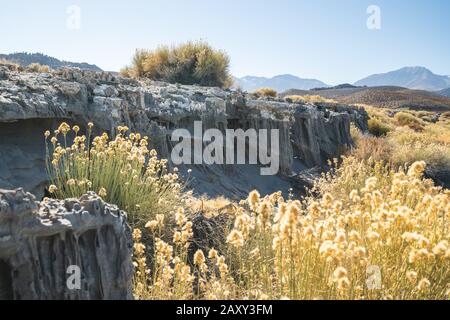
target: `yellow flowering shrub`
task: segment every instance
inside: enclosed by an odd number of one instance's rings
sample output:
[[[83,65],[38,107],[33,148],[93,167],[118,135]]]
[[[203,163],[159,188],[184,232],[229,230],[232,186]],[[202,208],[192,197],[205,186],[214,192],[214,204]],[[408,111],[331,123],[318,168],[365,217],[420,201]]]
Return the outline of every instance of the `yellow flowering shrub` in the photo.
[[[89,122],[87,135],[81,135],[79,126],[70,127],[67,123],[62,123],[52,136],[49,131],[45,132],[45,136],[47,148],[47,169],[52,184],[48,191],[59,198],[78,197],[89,191],[94,191],[106,201],[117,205],[128,213],[130,223],[134,226],[143,226],[148,220],[157,214],[168,214],[181,202],[183,195],[181,191],[183,187],[176,172],[170,172],[167,167],[167,160],[159,160],[156,150],[148,150],[148,137],[143,137],[138,133],[127,133],[129,129],[121,126],[117,128],[118,134],[111,140],[105,132],[100,136],[92,137],[92,130],[93,124]],[[75,138],[69,143],[69,134]]]

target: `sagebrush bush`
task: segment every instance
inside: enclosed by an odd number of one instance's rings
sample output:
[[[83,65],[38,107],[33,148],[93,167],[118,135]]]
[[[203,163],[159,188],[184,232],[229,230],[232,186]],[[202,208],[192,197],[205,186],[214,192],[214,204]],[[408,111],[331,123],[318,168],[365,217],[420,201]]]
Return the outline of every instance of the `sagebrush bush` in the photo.
[[[122,70],[122,75],[137,78],[149,78],[153,80],[166,81],[172,83],[177,83],[189,85],[193,85],[227,87],[232,84],[232,80],[229,70],[229,57],[224,51],[213,49],[208,43],[199,41],[201,42],[189,42],[176,46],[161,46],[152,51],[148,50],[137,50],[132,61],[131,66]]]
[[[52,70],[49,66],[45,65],[42,65],[38,63],[33,63],[29,65],[28,65],[25,70],[29,72],[42,73],[48,73]]]
[[[271,88],[260,88],[252,93],[254,96],[259,97],[268,97],[275,98],[278,96],[278,92],[275,90]]]
[[[394,117],[397,122],[400,126],[407,126],[412,129],[420,131],[424,129],[425,123],[419,118],[410,113],[404,112],[397,112]]]
[[[387,135],[391,130],[391,128],[387,125],[385,124],[381,121],[376,118],[372,118],[368,120],[368,128],[370,133],[377,137],[379,137]]]
[[[62,123],[51,138],[49,130],[45,134],[47,149],[46,153],[48,174],[51,184],[49,191],[55,196],[61,199],[75,197],[79,197],[89,191],[97,192],[105,201],[117,205],[128,213],[130,225],[137,227],[143,227],[146,222],[157,214],[168,215],[183,202],[183,186],[176,172],[170,172],[167,167],[167,159],[158,159],[156,150],[148,150],[148,137],[143,137],[138,133],[128,133],[128,127],[117,127],[118,134],[114,139],[110,139],[106,133],[100,136],[92,137],[91,132],[93,124],[89,123],[87,136],[79,134],[80,130],[79,126],[70,127],[67,123]],[[75,137],[69,142],[69,133]]]
[[[19,64],[5,59],[0,59],[0,65],[6,66],[9,70],[19,72],[19,71],[23,71],[23,67]]]
[[[356,147],[352,149],[351,153],[355,158],[363,160],[370,159],[381,162],[390,163],[391,156],[393,152],[392,145],[386,141],[385,137],[370,136],[362,134],[359,129],[355,128],[354,130],[352,127],[352,137],[355,143]]]
[[[425,161],[433,170],[444,171],[450,171],[450,128],[447,129],[441,125],[428,124],[423,130],[419,132],[408,127],[400,127],[389,132],[386,136],[376,137],[372,137],[356,132],[352,134],[357,147],[352,150],[352,155],[361,160],[372,159],[385,162],[397,167],[411,164],[418,161]]]

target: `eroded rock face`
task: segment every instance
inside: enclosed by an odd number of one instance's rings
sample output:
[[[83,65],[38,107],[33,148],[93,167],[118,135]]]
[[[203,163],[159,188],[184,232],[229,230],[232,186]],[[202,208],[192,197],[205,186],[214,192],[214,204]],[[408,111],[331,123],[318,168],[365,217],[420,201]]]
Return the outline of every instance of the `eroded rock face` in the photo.
[[[104,131],[112,132],[117,125],[126,125],[133,130],[149,136],[162,157],[169,158],[174,143],[170,141],[171,132],[179,127],[193,131],[195,121],[202,121],[204,129],[217,128],[223,132],[227,129],[280,129],[280,175],[263,180],[259,175],[259,169],[247,166],[200,165],[180,168],[183,173],[188,169],[193,170],[195,192],[213,195],[221,194],[240,197],[257,186],[263,194],[291,187],[289,177],[294,176],[301,170],[322,165],[330,158],[338,156],[344,147],[352,144],[349,128],[351,121],[363,130],[367,129],[367,114],[364,110],[343,105],[329,104],[293,104],[278,100],[256,100],[243,93],[227,91],[217,88],[177,85],[148,81],[139,81],[118,77],[110,73],[85,71],[74,69],[61,69],[51,74],[15,72],[0,66],[0,187],[8,188],[21,187],[40,196],[46,183],[44,155],[45,151],[42,133],[46,129],[55,129],[61,121],[85,125],[90,121],[94,122],[97,133]]]
[[[20,189],[9,191],[0,189],[0,299],[66,300],[132,299],[132,280],[133,268],[131,259],[132,247],[131,233],[126,223],[126,214],[115,206],[105,203],[94,193],[86,194],[79,199],[55,200],[48,200],[44,202],[36,202],[34,196]],[[72,268],[80,268],[80,287],[78,290],[75,278],[69,278],[77,272]]]

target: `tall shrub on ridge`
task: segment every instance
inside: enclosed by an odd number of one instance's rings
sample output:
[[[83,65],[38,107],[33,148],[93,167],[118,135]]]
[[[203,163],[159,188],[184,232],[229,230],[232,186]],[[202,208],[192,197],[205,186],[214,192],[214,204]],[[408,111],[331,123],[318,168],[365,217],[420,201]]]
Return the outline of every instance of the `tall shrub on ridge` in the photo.
[[[231,85],[232,81],[229,71],[229,65],[230,61],[228,55],[223,51],[214,49],[205,42],[200,41],[198,42],[189,42],[176,46],[161,46],[152,51],[142,50],[137,50],[130,66],[121,71],[123,75],[135,78],[148,78],[153,80],[166,81],[172,83],[178,83],[190,85],[194,85],[227,87]]]

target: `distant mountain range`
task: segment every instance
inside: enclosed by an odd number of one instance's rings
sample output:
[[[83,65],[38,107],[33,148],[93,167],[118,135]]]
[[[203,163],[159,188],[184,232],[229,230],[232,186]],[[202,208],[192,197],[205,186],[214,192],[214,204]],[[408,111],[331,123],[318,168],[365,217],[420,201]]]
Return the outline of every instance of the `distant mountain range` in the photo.
[[[450,89],[450,76],[436,75],[428,69],[424,67],[406,67],[401,69],[386,73],[371,75],[354,83],[354,87],[370,87],[391,86],[400,87],[417,90],[436,91],[444,90],[443,95],[445,95],[445,89]],[[241,78],[235,78],[235,84],[243,90],[251,92],[263,87],[267,87],[272,88],[280,92],[286,91],[290,89],[304,90],[319,89],[328,89],[330,86],[319,80],[313,79],[304,79],[291,75],[280,75],[271,78],[248,76]],[[350,84],[339,85],[349,88]],[[333,88],[339,89],[339,86]]]
[[[356,82],[355,86],[366,86],[370,87],[383,86],[397,86],[412,89],[432,91],[437,91],[450,88],[450,77],[441,75],[437,75],[423,67],[406,67],[404,68],[386,73],[372,75]]]
[[[57,69],[64,66],[71,67],[77,67],[81,69],[87,70],[98,71],[102,71],[102,69],[95,65],[86,63],[78,63],[66,61],[62,61],[57,59],[53,57],[48,56],[41,53],[30,53],[22,52],[20,53],[4,54],[0,54],[0,59],[5,59],[16,63],[21,65],[21,66],[25,67],[33,63],[38,63],[42,65],[47,65],[53,69]]]
[[[450,88],[446,88],[448,89],[441,90],[436,93],[442,96],[449,97],[450,97]]]
[[[266,88],[266,87],[274,89],[280,92],[295,88],[296,89],[308,90],[313,88],[322,87],[328,87],[328,85],[321,81],[314,79],[305,79],[292,75],[287,74],[285,75],[279,75],[271,78],[251,76],[247,76],[242,78],[234,78],[235,82],[235,85],[245,91],[251,92],[261,88]]]

